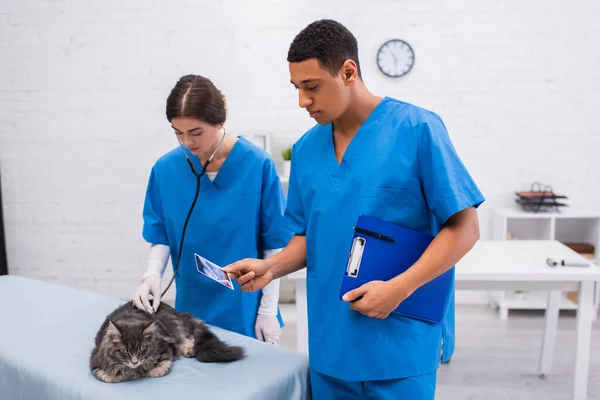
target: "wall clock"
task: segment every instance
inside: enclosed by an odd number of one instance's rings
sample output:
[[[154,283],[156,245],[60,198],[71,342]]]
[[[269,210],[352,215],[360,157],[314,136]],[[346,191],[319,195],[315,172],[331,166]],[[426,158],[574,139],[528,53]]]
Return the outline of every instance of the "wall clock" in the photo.
[[[377,64],[382,73],[390,77],[400,77],[406,75],[413,67],[415,58],[412,47],[405,41],[398,39],[393,39],[384,43],[380,48],[377,54]]]

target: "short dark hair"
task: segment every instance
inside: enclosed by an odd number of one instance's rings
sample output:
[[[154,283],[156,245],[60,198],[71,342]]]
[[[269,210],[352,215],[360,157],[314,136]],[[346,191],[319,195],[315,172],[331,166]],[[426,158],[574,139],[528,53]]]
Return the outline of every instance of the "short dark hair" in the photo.
[[[303,29],[294,39],[289,48],[287,62],[301,62],[312,58],[316,58],[322,67],[328,71],[333,75],[337,74],[340,68],[346,60],[351,59],[356,63],[359,77],[361,77],[361,72],[358,55],[358,46],[357,41],[353,34],[344,26],[340,23],[336,21],[328,19],[324,19],[313,22]]]
[[[198,75],[185,75],[179,79],[175,86],[168,97],[166,107],[166,115],[169,122],[178,117],[190,117],[198,119],[212,125],[216,125],[223,124],[226,119],[226,108],[224,96],[209,79]]]

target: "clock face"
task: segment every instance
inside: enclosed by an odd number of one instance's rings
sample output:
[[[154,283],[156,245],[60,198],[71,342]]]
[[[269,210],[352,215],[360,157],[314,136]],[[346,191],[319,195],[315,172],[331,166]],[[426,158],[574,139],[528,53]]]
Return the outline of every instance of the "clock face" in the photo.
[[[392,77],[400,77],[408,73],[412,68],[414,64],[414,53],[410,45],[404,41],[399,39],[394,39],[388,41],[382,45],[377,54],[377,62],[380,70],[386,75]]]

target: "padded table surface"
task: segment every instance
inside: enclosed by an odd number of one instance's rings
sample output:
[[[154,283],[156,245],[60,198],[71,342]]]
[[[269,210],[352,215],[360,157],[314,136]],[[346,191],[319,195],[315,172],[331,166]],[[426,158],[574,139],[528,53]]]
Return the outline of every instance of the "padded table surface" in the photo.
[[[90,372],[89,359],[96,333],[107,315],[123,301],[92,293],[13,275],[0,276],[0,398],[10,400],[44,399],[48,400],[93,399],[127,400],[144,399],[242,399],[279,400],[308,399],[308,360],[306,355],[214,327],[210,327],[215,334],[228,343],[243,346],[248,353],[245,359],[231,363],[205,363],[182,357],[175,361],[169,374],[160,378],[146,378],[120,383],[105,383],[97,380]]]

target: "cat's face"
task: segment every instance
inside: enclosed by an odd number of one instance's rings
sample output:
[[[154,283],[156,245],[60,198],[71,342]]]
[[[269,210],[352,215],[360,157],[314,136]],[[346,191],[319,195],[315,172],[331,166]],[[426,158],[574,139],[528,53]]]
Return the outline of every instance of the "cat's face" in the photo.
[[[113,357],[114,361],[133,369],[137,368],[143,365],[151,354],[152,348],[152,339],[157,327],[156,321],[150,324],[118,327],[110,321],[109,322],[106,333],[106,337],[110,345],[109,354]]]

